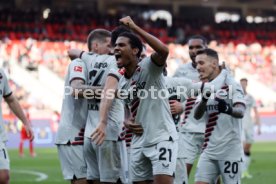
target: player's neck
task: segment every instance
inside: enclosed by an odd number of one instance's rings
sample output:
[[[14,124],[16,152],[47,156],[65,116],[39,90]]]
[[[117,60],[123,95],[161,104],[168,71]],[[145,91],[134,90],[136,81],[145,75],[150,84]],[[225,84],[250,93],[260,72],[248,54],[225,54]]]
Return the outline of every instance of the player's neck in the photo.
[[[127,78],[131,78],[133,75],[137,67],[138,63],[137,61],[133,61],[127,66],[125,66],[125,70],[126,68],[125,73],[125,77]]]
[[[218,68],[217,67],[209,78],[209,81],[211,81],[217,77],[221,72],[222,71]]]

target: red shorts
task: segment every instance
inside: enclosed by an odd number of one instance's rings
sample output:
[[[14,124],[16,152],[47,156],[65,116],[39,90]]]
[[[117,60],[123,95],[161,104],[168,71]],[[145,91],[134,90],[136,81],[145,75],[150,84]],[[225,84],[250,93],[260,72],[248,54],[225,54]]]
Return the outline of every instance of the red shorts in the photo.
[[[29,139],[29,136],[28,138],[26,130],[23,125],[21,132],[21,139],[25,140],[23,139]]]

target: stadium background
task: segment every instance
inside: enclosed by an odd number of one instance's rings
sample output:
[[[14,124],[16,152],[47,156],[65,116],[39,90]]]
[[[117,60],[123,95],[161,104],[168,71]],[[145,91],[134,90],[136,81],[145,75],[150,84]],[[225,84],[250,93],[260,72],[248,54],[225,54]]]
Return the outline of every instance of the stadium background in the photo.
[[[4,117],[9,139],[8,145],[11,156],[11,183],[65,183],[62,178],[55,148],[53,142],[58,125],[63,93],[64,74],[70,61],[66,54],[68,48],[79,48],[87,50],[85,41],[88,34],[92,29],[100,27],[111,30],[118,25],[118,19],[128,14],[134,19],[136,23],[168,44],[170,51],[168,62],[168,70],[170,76],[180,64],[189,62],[188,48],[185,44],[187,39],[190,35],[199,34],[204,35],[209,41],[209,47],[216,49],[220,55],[220,60],[225,62],[237,79],[244,77],[249,78],[249,92],[256,98],[259,110],[261,114],[262,134],[255,136],[258,143],[253,148],[253,163],[251,167],[255,178],[243,183],[275,183],[276,175],[276,161],[275,157],[276,147],[276,21],[276,0],[160,0],[156,1],[144,0],[8,0],[10,1],[0,0],[0,65],[8,75],[10,84],[25,111],[29,113],[34,129],[36,138],[34,142],[38,157],[34,158],[29,157],[25,149],[25,158],[19,158],[17,148],[19,143],[21,124],[9,110],[6,104],[2,104]],[[35,181],[39,176],[39,172],[48,175],[47,179],[40,181]],[[149,47],[148,53],[152,52]]]

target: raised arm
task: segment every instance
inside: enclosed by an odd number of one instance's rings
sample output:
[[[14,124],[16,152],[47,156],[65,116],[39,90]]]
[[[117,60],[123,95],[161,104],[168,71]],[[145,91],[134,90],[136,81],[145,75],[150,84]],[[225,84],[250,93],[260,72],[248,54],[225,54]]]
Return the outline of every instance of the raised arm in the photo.
[[[168,57],[169,51],[168,47],[158,39],[152,35],[148,33],[134,23],[132,19],[128,16],[121,19],[120,18],[120,22],[127,26],[134,32],[143,38],[152,48],[155,52],[151,55],[153,61],[156,64],[161,66],[165,65],[167,57]]]

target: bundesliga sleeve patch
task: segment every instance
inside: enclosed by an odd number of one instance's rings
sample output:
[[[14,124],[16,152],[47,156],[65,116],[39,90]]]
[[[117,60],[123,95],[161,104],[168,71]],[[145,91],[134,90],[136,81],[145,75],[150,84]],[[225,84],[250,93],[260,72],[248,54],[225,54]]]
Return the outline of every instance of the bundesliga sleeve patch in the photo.
[[[74,71],[78,72],[82,72],[82,67],[80,66],[74,66]]]

